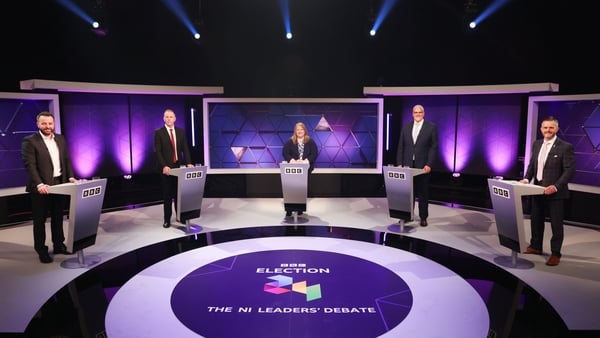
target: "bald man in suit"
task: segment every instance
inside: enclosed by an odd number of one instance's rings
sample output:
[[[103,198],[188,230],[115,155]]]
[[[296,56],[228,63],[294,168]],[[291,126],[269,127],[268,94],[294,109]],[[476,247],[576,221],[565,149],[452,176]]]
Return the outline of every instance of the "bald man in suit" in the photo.
[[[177,168],[184,164],[188,167],[193,167],[191,155],[183,129],[175,126],[176,117],[175,112],[171,109],[165,109],[163,116],[164,126],[155,130],[154,137],[154,151],[159,169],[161,173],[161,185],[163,196],[163,227],[168,229],[171,225],[173,202],[176,206],[177,186],[177,176],[170,176],[170,169]]]
[[[51,220],[51,236],[54,254],[70,254],[64,244],[65,237],[63,227],[63,211],[66,205],[66,196],[49,193],[49,186],[69,182],[75,182],[74,174],[70,157],[65,139],[62,135],[54,133],[54,116],[48,112],[41,112],[36,116],[37,132],[24,138],[22,144],[22,157],[29,177],[26,190],[31,194],[33,226],[34,248],[38,254],[40,262],[50,264],[53,260],[48,252],[48,248],[45,244],[46,238],[45,224],[48,212],[50,212]]]
[[[542,247],[546,210],[549,214],[552,233],[550,244],[551,254],[545,265],[554,266],[559,264],[561,256],[561,249],[564,238],[564,204],[569,195],[568,183],[575,174],[575,158],[573,145],[557,137],[559,126],[557,118],[550,116],[542,120],[540,130],[544,138],[536,140],[532,146],[531,156],[527,170],[521,183],[531,183],[545,187],[544,195],[531,195],[531,235],[530,246],[526,249],[525,254],[542,254]]]
[[[420,226],[427,226],[429,196],[429,185],[430,175],[436,156],[438,149],[438,135],[437,126],[433,123],[424,119],[425,115],[425,108],[421,105],[415,105],[412,109],[413,121],[402,126],[398,147],[396,163],[402,167],[418,168],[424,170],[424,174],[418,175],[413,177],[413,184],[415,195],[418,199],[419,203]]]

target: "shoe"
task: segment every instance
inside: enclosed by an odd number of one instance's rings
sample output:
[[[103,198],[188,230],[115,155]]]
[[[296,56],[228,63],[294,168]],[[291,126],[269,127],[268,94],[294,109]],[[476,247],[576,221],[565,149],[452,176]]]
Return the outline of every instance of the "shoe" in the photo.
[[[425,227],[428,226],[427,220],[425,219],[421,219],[420,223],[420,227],[421,226]]]
[[[45,252],[39,252],[38,254],[40,262],[45,264],[50,263],[53,261],[52,257],[49,255],[47,251],[43,251]]]
[[[532,254],[541,255],[542,253],[542,251],[531,247],[527,247],[524,253],[525,254]]]
[[[166,222],[162,224],[163,228],[169,228],[171,227],[171,223],[170,222]]]
[[[70,255],[71,253],[67,251],[67,247],[63,244],[62,243],[59,245],[55,245],[53,250],[53,254],[55,255],[60,254]]]
[[[560,262],[560,257],[555,255],[551,255],[548,260],[547,259],[546,265],[551,266],[557,266]]]

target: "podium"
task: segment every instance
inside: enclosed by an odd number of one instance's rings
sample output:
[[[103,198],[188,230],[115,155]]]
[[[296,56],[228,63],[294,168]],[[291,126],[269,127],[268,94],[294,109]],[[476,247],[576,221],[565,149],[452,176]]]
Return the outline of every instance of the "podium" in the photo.
[[[522,201],[522,196],[543,194],[545,187],[529,184],[524,184],[516,181],[488,179],[488,184],[492,205],[494,210],[496,223],[500,244],[512,250],[512,254],[510,258],[506,257],[498,257],[495,261],[499,264],[510,267],[521,268],[531,267],[533,265],[526,260],[518,259],[517,254],[526,250],[527,246],[527,240],[524,233],[524,221]]]
[[[100,216],[106,188],[107,179],[84,180],[78,181],[74,183],[66,183],[50,186],[48,191],[52,194],[66,195],[70,196],[69,218],[68,230],[65,244],[69,252],[77,253],[77,257],[63,261],[60,265],[66,268],[79,268],[92,266],[100,261],[99,256],[84,256],[83,249],[95,244]]]
[[[207,166],[196,166],[187,168],[189,167],[174,168],[170,170],[170,175],[178,177],[177,190],[176,219],[180,222],[185,224],[184,232],[189,233],[201,232],[202,228],[198,226],[191,227],[190,220],[191,219],[200,217],[201,208],[203,197],[206,178]]]
[[[282,162],[280,165],[281,180],[284,204],[284,208],[286,212],[292,212],[294,223],[298,223],[298,212],[302,211],[302,212],[306,211],[307,195],[308,186],[309,164],[307,163],[292,163]]]
[[[389,165],[383,167],[384,179],[390,217],[399,219],[398,224],[393,224],[388,227],[389,230],[396,232],[404,233],[415,232],[415,227],[405,226],[404,222],[409,222],[414,220],[414,200],[413,177],[424,173],[423,169],[403,167],[397,167]]]

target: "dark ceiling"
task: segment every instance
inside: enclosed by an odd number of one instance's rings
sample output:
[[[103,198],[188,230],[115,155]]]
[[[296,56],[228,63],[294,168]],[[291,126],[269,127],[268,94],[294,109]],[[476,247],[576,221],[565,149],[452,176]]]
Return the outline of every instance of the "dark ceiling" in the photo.
[[[95,36],[85,23],[54,0],[18,0],[2,10],[3,74],[0,83],[0,91],[18,91],[19,81],[32,78],[72,81],[172,85],[224,86],[226,96],[360,97],[364,86],[405,86],[495,84],[541,82],[559,82],[561,93],[585,93],[600,92],[600,74],[594,52],[600,31],[596,18],[594,1],[510,0],[475,31],[465,30],[465,0],[398,0],[375,38],[368,37],[369,11],[380,6],[381,0],[289,0],[294,40],[284,39],[284,28],[278,0],[180,0],[193,22],[202,24],[203,37],[200,43],[194,41],[184,26],[167,8],[161,0],[72,0],[88,10],[102,10],[108,21],[109,33],[106,37]],[[476,3],[480,11],[490,4],[489,0],[466,0]],[[92,8],[100,2],[104,8]]]

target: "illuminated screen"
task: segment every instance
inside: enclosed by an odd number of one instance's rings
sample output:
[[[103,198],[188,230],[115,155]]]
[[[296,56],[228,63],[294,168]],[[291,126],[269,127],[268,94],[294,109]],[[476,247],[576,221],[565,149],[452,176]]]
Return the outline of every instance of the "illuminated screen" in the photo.
[[[576,165],[576,173],[570,183],[594,186],[600,186],[600,94],[596,99],[574,100],[568,100],[568,96],[564,101],[558,101],[540,102],[538,105],[538,114],[537,123],[532,127],[537,131],[536,138],[542,138],[541,133],[539,131],[542,119],[548,116],[553,116],[557,118],[559,122],[559,128],[558,137],[573,144],[575,153]]]
[[[24,187],[27,183],[28,177],[21,154],[21,150],[23,138],[37,132],[36,119],[37,114],[43,111],[48,111],[55,114],[55,131],[61,134],[60,116],[56,113],[58,110],[58,96],[50,94],[0,93],[0,189],[5,188]]]
[[[307,127],[309,136],[316,141],[319,153],[315,165],[315,173],[381,173],[383,99],[241,99],[209,98],[204,100],[204,130],[205,162],[210,173],[279,173],[279,165],[283,160],[282,151],[284,143],[292,136],[294,125],[298,122],[303,122]]]

